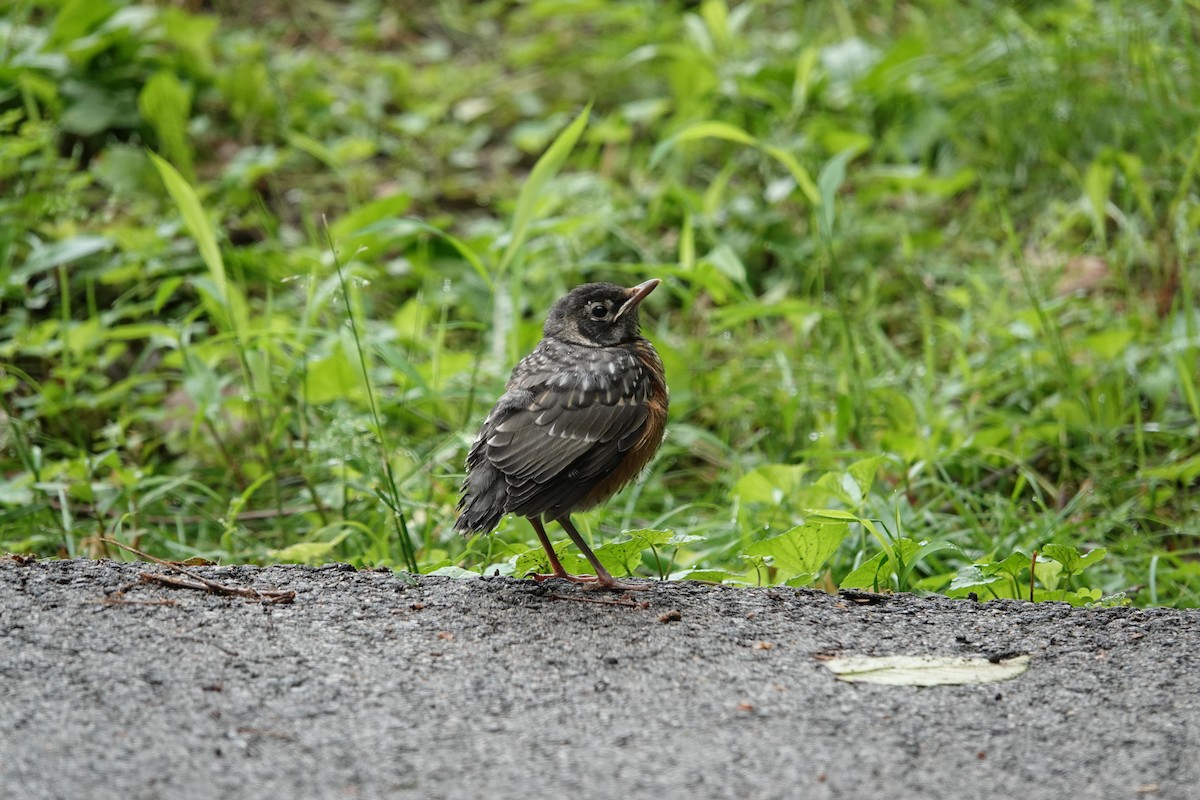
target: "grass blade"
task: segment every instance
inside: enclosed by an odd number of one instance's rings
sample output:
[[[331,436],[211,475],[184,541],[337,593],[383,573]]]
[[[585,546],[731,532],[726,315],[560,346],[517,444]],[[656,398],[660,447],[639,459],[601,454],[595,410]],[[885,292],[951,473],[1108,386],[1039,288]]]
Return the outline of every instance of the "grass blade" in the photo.
[[[149,156],[157,169],[168,192],[178,208],[186,228],[196,243],[202,260],[209,272],[227,328],[233,328],[240,340],[247,323],[247,311],[239,292],[229,284],[223,259],[212,227],[193,188],[169,162],[150,151]]]
[[[527,236],[529,228],[536,215],[536,206],[546,185],[559,171],[577,142],[588,122],[591,108],[590,103],[567,128],[563,130],[538,161],[518,194],[513,220],[510,240],[496,269],[496,275],[503,275],[511,265]]]

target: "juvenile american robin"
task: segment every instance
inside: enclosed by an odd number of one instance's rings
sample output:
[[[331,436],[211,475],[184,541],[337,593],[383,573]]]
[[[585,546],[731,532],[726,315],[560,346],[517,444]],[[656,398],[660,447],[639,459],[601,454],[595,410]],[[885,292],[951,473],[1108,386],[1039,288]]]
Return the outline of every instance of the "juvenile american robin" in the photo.
[[[609,498],[640,473],[662,443],[668,411],[668,395],[663,364],[652,344],[640,334],[639,305],[661,282],[655,278],[628,289],[611,283],[592,283],[577,287],[558,300],[549,312],[539,345],[515,366],[504,392],[486,418],[470,450],[455,528],[463,533],[490,532],[507,512],[527,517],[547,554],[553,574],[534,576],[537,580],[554,577],[619,589],[646,588],[617,582],[595,556],[571,521],[571,512],[591,508]],[[576,576],[565,572],[551,545],[543,524],[556,520],[594,568],[595,576]]]

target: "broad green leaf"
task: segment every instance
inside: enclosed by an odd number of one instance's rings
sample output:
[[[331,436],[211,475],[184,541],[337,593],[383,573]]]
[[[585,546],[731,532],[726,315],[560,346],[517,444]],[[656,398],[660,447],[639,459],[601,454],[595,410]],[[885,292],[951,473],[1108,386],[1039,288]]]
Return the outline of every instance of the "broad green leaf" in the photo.
[[[307,401],[314,405],[320,405],[339,400],[362,400],[365,392],[360,366],[357,361],[347,356],[343,347],[337,345],[328,356],[309,362],[305,371],[305,390]]]
[[[859,589],[875,591],[886,589],[891,590],[896,588],[893,578],[901,568],[901,564],[892,562],[887,552],[880,552],[860,565],[842,580],[838,587],[845,589]],[[923,546],[922,542],[903,537],[892,544],[892,551],[904,565],[912,564],[913,559],[917,558]]]
[[[667,577],[671,581],[693,580],[716,583],[723,583],[729,581],[744,581],[744,577],[724,570],[716,569],[693,568],[676,572]]]
[[[594,549],[596,556],[612,574],[618,577],[628,575],[635,571],[640,562],[643,551],[647,549],[639,539],[628,539],[620,541],[607,542]]]
[[[771,464],[756,468],[739,479],[734,488],[734,493],[742,503],[763,503],[778,504],[799,492],[802,477],[807,469],[802,465]]]
[[[751,545],[746,552],[750,555],[771,558],[771,565],[777,569],[777,578],[784,583],[799,579],[806,583],[816,579],[849,532],[849,524],[843,523],[808,524],[795,527],[779,535]]]
[[[984,575],[983,571],[976,565],[970,565],[961,569],[948,587],[948,592],[955,592],[959,590],[971,590],[1007,581],[1003,575]]]
[[[1040,554],[1061,564],[1065,572],[1071,575],[1076,575],[1088,567],[1104,559],[1107,553],[1106,547],[1096,548],[1082,556],[1076,548],[1057,544],[1047,544],[1041,549]]]
[[[1080,344],[1080,349],[1090,351],[1103,360],[1113,360],[1123,355],[1134,338],[1135,333],[1131,328],[1119,327],[1086,337]]]
[[[511,265],[527,237],[529,228],[536,215],[537,205],[547,185],[560,170],[587,125],[591,108],[590,103],[567,128],[560,134],[535,165],[518,194],[509,242],[496,269],[497,275],[503,275]]]
[[[1025,655],[994,661],[981,657],[931,656],[894,656],[842,656],[820,661],[842,681],[907,686],[966,685],[990,684],[1014,678],[1027,671],[1031,656]]]
[[[1034,566],[1035,580],[1035,587],[1040,587],[1047,590],[1054,590],[1058,588],[1060,582],[1064,577],[1063,565],[1059,561],[1042,558],[1040,552],[1038,559]]]
[[[988,563],[979,565],[980,569],[987,575],[1004,574],[1017,578],[1022,572],[1030,567],[1032,557],[1020,551],[1015,551],[1000,562]]]
[[[848,473],[834,473],[825,473],[817,480],[816,485],[827,491],[834,497],[851,508],[858,508],[865,498],[857,481]]]
[[[538,546],[525,551],[515,558],[513,575],[518,578],[523,578],[533,573],[542,574],[549,574],[551,570],[549,560],[543,548]],[[591,570],[590,564],[574,550],[569,540],[565,539],[552,543],[555,553],[565,570],[570,573],[581,574],[588,574]]]
[[[285,548],[268,550],[268,555],[276,560],[292,563],[312,564],[327,561],[331,552],[349,535],[349,531],[344,531],[329,542],[306,542],[294,544]]]
[[[643,553],[653,548],[677,545],[697,540],[701,537],[678,535],[668,530],[646,529],[625,531],[626,539],[602,544],[593,551],[608,570],[615,575],[631,575],[641,563]]]
[[[652,529],[634,529],[622,532],[632,540],[640,541],[644,548],[657,547],[688,542],[697,540],[701,537],[677,534],[670,530]]]
[[[48,39],[48,45],[54,45],[54,49],[82,38],[117,11],[118,6],[108,0],[67,0],[53,16],[53,22]]]
[[[889,460],[884,456],[880,455],[863,459],[852,464],[847,468],[847,472],[858,485],[860,491],[863,496],[868,495],[879,470]]]

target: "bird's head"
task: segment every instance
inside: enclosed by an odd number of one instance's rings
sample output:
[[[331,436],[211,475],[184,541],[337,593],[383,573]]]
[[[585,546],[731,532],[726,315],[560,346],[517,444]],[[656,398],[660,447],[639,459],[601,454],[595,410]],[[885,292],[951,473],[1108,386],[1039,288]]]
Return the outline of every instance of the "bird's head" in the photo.
[[[660,279],[651,279],[628,289],[611,283],[592,283],[579,286],[558,300],[550,310],[543,331],[544,336],[590,347],[612,346],[637,339],[640,332],[638,306],[660,283]]]

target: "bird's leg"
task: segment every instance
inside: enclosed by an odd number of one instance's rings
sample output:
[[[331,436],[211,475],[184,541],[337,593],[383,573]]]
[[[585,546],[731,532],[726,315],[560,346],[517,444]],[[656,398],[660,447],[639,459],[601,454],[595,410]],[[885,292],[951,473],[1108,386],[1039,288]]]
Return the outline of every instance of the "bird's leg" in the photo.
[[[587,544],[572,523],[569,514],[557,519],[571,540],[582,553],[592,566],[596,573],[595,580],[599,586],[607,588],[627,590],[643,590],[648,589],[649,585],[628,584],[620,582],[614,579]]]
[[[587,583],[596,581],[597,577],[589,576],[578,576],[568,573],[562,566],[555,552],[547,535],[540,517],[527,517],[547,555],[553,574],[533,574],[533,580],[540,581],[555,577],[577,582]]]

